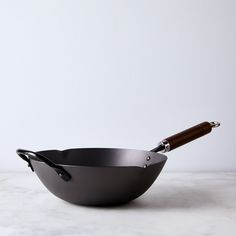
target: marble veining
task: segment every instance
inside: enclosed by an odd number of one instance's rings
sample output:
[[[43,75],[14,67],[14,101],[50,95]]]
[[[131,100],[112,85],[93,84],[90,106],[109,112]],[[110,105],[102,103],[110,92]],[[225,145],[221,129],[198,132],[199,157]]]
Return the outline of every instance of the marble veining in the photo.
[[[62,201],[49,193],[34,174],[30,172],[16,173],[0,173],[0,236],[7,236],[78,236],[96,235],[107,236],[125,235],[130,236],[208,236],[234,236],[236,231],[236,173],[162,173],[151,188],[142,196],[138,199],[124,206],[104,208],[99,208],[78,206]]]

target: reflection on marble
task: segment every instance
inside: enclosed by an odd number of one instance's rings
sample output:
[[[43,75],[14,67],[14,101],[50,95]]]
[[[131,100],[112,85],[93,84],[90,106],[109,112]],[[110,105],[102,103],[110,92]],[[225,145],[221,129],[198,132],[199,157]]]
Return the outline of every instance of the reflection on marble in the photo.
[[[236,231],[236,173],[162,173],[152,187],[143,196],[127,205],[117,207],[101,208],[85,207],[73,205],[63,201],[57,198],[48,192],[33,173],[29,172],[25,173],[0,173],[0,236],[76,236],[94,235],[109,236],[123,235],[132,236],[198,236],[203,235],[208,236],[212,235],[217,236],[234,236]]]

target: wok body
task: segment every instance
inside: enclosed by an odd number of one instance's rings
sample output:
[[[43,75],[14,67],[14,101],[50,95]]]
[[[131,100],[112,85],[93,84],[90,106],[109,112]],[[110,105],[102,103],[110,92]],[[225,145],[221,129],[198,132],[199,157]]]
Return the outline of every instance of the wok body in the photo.
[[[48,190],[58,197],[68,202],[81,205],[99,206],[124,204],[140,196],[151,186],[158,176],[168,158],[164,155],[152,152],[128,149],[86,148],[84,149],[71,149],[63,151],[53,150],[37,152],[50,160],[64,168],[71,176],[70,181],[65,181],[49,166],[35,157],[30,157],[31,164],[38,177]]]

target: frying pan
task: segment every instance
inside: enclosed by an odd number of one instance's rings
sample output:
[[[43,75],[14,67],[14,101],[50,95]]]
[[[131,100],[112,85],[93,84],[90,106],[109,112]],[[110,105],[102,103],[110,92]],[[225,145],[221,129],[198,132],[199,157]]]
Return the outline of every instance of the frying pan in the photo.
[[[166,156],[157,152],[167,152],[196,139],[206,134],[211,132],[212,128],[220,126],[219,122],[202,122],[202,123],[167,138],[160,142],[158,146],[150,151],[127,149],[101,148],[88,148],[70,149],[61,151],[57,150],[49,150],[36,152],[20,149],[17,150],[17,154],[25,161],[27,162],[32,171],[35,171],[38,177],[48,190],[58,197],[64,200],[75,204],[96,206],[115,205],[126,203],[140,196],[151,186],[158,176],[167,160]]]

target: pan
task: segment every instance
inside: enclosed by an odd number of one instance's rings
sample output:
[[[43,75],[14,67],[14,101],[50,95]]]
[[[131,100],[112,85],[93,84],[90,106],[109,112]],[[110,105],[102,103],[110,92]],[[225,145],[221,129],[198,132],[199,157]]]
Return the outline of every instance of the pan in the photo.
[[[129,149],[107,148],[85,148],[69,149],[61,151],[57,150],[50,150],[33,152],[28,150],[18,149],[17,153],[37,175],[41,181],[51,193],[68,202],[80,205],[99,206],[118,205],[123,204],[135,199],[147,191],[154,182],[160,173],[167,160],[166,156],[157,152],[167,152],[185,144],[211,132],[213,128],[220,126],[219,122],[203,122],[199,124],[167,138],[161,141],[158,146],[149,151]]]

